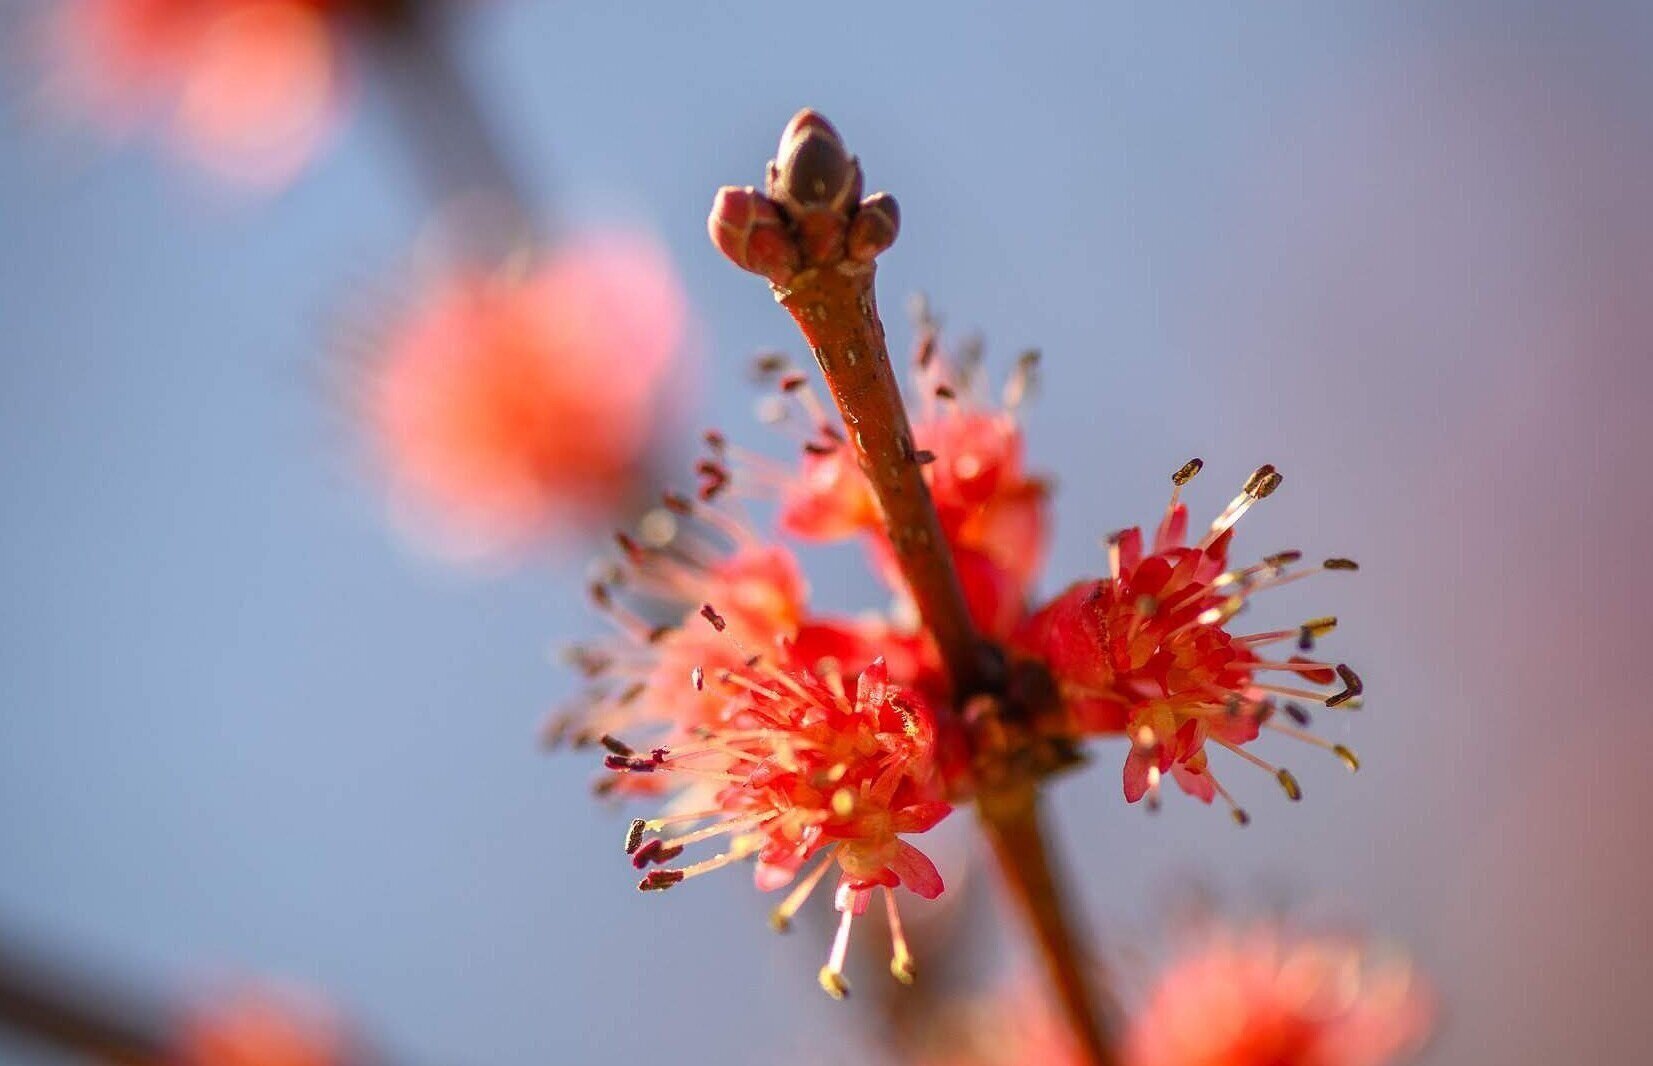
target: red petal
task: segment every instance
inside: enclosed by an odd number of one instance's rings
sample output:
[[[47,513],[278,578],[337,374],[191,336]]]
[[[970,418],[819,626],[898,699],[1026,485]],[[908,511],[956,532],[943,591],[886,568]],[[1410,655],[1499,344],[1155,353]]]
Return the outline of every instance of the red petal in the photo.
[[[923,852],[902,840],[897,845],[897,852],[889,867],[907,889],[925,899],[934,899],[942,893],[944,886],[941,876],[932,861]]]

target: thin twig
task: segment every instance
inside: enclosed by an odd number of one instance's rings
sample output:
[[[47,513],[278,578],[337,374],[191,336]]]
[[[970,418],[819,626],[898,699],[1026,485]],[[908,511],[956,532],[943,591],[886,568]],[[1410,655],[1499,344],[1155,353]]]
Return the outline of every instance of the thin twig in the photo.
[[[1062,882],[1047,844],[1036,784],[1029,782],[1004,789],[985,791],[978,797],[978,814],[1011,898],[1033,932],[1039,959],[1052,987],[1063,1017],[1087,1066],[1115,1066],[1119,1061],[1113,1024],[1118,1012],[1115,1003],[1099,1004],[1098,991],[1102,984],[1100,966],[1075,949],[1082,940],[1070,921],[1060,887]]]

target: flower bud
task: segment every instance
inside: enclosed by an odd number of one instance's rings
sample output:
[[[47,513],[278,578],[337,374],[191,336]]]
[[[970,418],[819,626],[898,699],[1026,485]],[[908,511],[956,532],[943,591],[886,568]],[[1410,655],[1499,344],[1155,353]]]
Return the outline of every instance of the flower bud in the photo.
[[[835,129],[815,112],[806,109],[794,117],[787,127],[769,175],[768,192],[779,203],[795,214],[823,208],[841,217],[848,214],[862,194],[862,175],[858,162],[847,151]]]
[[[864,199],[850,224],[846,239],[848,257],[857,261],[870,263],[894,242],[899,231],[900,213],[897,201],[890,194],[880,192]]]
[[[713,243],[724,255],[741,268],[762,275],[777,284],[785,284],[798,269],[798,251],[775,204],[752,187],[725,186],[718,191],[708,221],[708,232]]]

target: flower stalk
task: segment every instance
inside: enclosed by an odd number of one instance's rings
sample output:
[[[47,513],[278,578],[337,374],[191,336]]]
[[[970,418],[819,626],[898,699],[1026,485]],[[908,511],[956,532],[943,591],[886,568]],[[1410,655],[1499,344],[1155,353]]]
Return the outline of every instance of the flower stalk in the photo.
[[[874,292],[875,259],[898,235],[899,215],[894,199],[883,192],[863,198],[863,173],[834,128],[815,112],[804,109],[789,122],[761,193],[753,187],[725,187],[718,192],[708,223],[711,240],[736,265],[765,277],[809,344],[837,406],[847,439],[881,508],[885,531],[917,613],[939,649],[955,698],[951,711],[975,738],[978,773],[978,813],[1012,898],[1031,929],[1053,994],[1060,1004],[1081,1060],[1091,1066],[1115,1066],[1117,1043],[1089,976],[1096,973],[1075,936],[1039,816],[1039,781],[1070,760],[1039,745],[1033,723],[1049,687],[1012,676],[1002,651],[982,638],[972,620],[953,557],[921,467],[932,458],[915,448],[910,422],[891,364]]]

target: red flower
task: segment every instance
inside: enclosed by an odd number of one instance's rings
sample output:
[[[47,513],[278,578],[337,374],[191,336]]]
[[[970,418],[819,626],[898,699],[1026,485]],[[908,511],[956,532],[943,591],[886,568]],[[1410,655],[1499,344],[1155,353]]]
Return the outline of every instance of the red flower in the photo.
[[[194,1012],[185,1020],[177,1053],[176,1066],[342,1066],[349,1048],[338,1025],[317,1009],[282,1000],[263,993],[248,992]]]
[[[1006,403],[999,409],[978,394],[981,388],[973,365],[955,366],[939,352],[934,324],[925,322],[921,330],[917,377],[925,401],[913,426],[914,448],[924,465],[924,475],[954,557],[976,623],[989,637],[1006,638],[1024,612],[1027,596],[1042,567],[1048,523],[1046,485],[1025,470],[1023,434],[1015,413],[1029,381],[1034,360],[1025,357],[1006,389]],[[898,567],[884,535],[878,506],[850,450],[809,391],[801,374],[782,377],[782,388],[801,397],[805,411],[821,428],[806,444],[801,472],[782,486],[781,528],[804,539],[832,540],[861,534],[870,538],[877,568],[894,588],[901,589]]]
[[[158,115],[187,156],[221,174],[257,184],[279,184],[294,175],[325,139],[342,93],[342,35],[333,0],[63,0],[42,24],[52,94],[67,106],[120,132]]]
[[[1324,569],[1354,569],[1348,560],[1332,559],[1317,567],[1292,570],[1302,553],[1286,551],[1239,570],[1228,569],[1227,556],[1234,523],[1278,486],[1282,477],[1269,465],[1258,470],[1197,544],[1186,544],[1187,510],[1180,500],[1181,487],[1201,468],[1197,459],[1178,472],[1171,502],[1146,556],[1140,529],[1128,529],[1110,540],[1111,577],[1076,583],[1025,621],[1014,639],[1018,650],[1043,662],[1057,682],[1070,729],[1077,735],[1124,734],[1132,743],[1123,774],[1127,802],[1156,795],[1162,774],[1169,772],[1183,790],[1207,802],[1222,794],[1242,823],[1248,818],[1209,768],[1206,745],[1215,744],[1272,773],[1293,800],[1301,795],[1294,777],[1243,749],[1266,728],[1330,749],[1353,769],[1358,765],[1349,750],[1303,732],[1309,714],[1297,700],[1343,706],[1360,694],[1360,679],[1349,668],[1300,657],[1265,659],[1258,653],[1266,646],[1295,639],[1303,651],[1335,626],[1335,619],[1319,618],[1292,629],[1233,636],[1227,627],[1251,595]],[[1284,672],[1310,684],[1329,685],[1341,680],[1342,690],[1326,693],[1264,679],[1269,672]],[[1280,722],[1281,710],[1296,726]]]
[[[1160,979],[1128,1031],[1125,1060],[1129,1066],[1382,1066],[1415,1049],[1429,1029],[1430,1002],[1406,962],[1373,962],[1358,943],[1335,939],[1289,939],[1268,928],[1244,933],[1218,934],[1207,944],[1173,964]]]
[[[916,691],[891,684],[882,659],[861,671],[851,697],[843,675],[828,668],[817,674],[759,663],[723,681],[740,692],[719,726],[700,729],[693,740],[639,754],[611,740],[607,765],[620,774],[683,776],[691,785],[666,816],[633,822],[626,846],[638,868],[674,860],[689,846],[721,836],[729,838],[721,854],[689,865],[652,869],[638,885],[643,890],[663,889],[745,858],[756,857],[755,882],[765,892],[797,883],[774,913],[773,923],[783,930],[830,870],[840,871],[834,906],[843,915],[820,983],[835,998],[848,992],[843,969],[853,919],[868,909],[874,889],[883,889],[895,946],[891,972],[908,981],[913,971],[892,889],[900,886],[928,900],[944,890],[941,878],[929,857],[902,837],[925,832],[950,812],[937,771],[935,721],[927,702]],[[721,618],[711,611],[712,626],[722,632]]]
[[[656,418],[655,401],[683,328],[684,304],[667,259],[653,244],[637,238],[601,237],[563,245],[527,273],[496,275],[462,272],[437,280],[394,329],[375,358],[362,416],[399,494],[436,519],[440,530],[455,546],[474,550],[516,546],[549,529],[605,512],[630,490]]]

